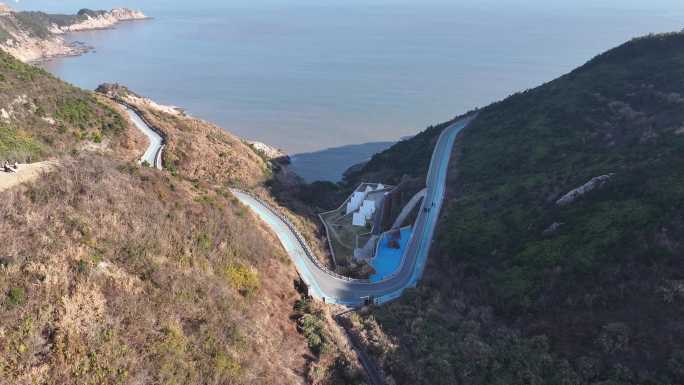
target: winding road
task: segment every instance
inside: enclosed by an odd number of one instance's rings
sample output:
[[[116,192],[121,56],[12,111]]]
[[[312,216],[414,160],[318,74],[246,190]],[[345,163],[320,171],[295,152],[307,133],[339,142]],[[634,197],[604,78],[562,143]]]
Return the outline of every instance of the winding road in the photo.
[[[320,264],[304,240],[287,218],[282,215],[267,203],[248,193],[237,189],[231,189],[232,193],[249,208],[274,231],[287,253],[295,264],[300,276],[309,289],[309,294],[326,302],[349,306],[358,306],[369,303],[381,304],[398,298],[406,288],[415,287],[423,272],[444,198],[448,166],[453,146],[457,135],[469,124],[473,117],[461,119],[444,129],[439,138],[433,152],[428,172],[425,191],[417,195],[424,195],[418,216],[414,225],[412,234],[398,270],[395,274],[376,282],[347,278],[336,274]],[[158,169],[162,169],[161,153],[164,146],[164,140],[134,109],[122,104],[136,127],[148,137],[150,143],[140,162],[146,162]]]
[[[138,113],[125,104],[119,103],[127,112],[131,120],[138,129],[145,134],[150,142],[147,149],[139,162],[141,163],[146,162],[151,166],[161,170],[162,168],[162,153],[164,145],[164,140],[161,135],[160,135],[148,125]]]
[[[300,276],[309,289],[309,294],[326,302],[354,307],[370,303],[381,304],[400,297],[406,288],[415,286],[422,275],[434,234],[445,193],[445,188],[448,166],[453,146],[457,136],[470,122],[473,117],[461,119],[443,130],[433,152],[426,183],[426,188],[414,196],[408,206],[413,207],[421,197],[422,204],[410,239],[397,273],[381,281],[357,280],[343,277],[322,266],[302,237],[289,220],[272,207],[258,198],[246,192],[231,188],[232,193],[244,204],[249,207],[275,232],[289,256],[295,264]],[[150,143],[140,162],[145,162],[158,169],[163,169],[161,154],[164,146],[164,138],[154,129],[135,110],[124,104],[120,103],[138,129],[148,137]],[[336,317],[337,322],[348,337],[353,348],[357,353],[359,361],[365,370],[369,383],[376,385],[384,384],[381,373],[352,333],[345,329]],[[401,217],[407,214],[402,211]]]
[[[233,193],[241,202],[247,206],[272,229],[295,264],[302,279],[309,287],[309,294],[326,302],[349,306],[358,306],[370,302],[381,304],[398,298],[406,288],[415,287],[423,272],[432,241],[444,197],[449,160],[456,137],[471,121],[471,117],[459,120],[445,129],[440,136],[433,152],[427,178],[425,196],[410,240],[398,271],[393,275],[381,281],[375,282],[345,278],[333,273],[321,265],[301,237],[286,219],[266,203],[245,192],[233,189]]]

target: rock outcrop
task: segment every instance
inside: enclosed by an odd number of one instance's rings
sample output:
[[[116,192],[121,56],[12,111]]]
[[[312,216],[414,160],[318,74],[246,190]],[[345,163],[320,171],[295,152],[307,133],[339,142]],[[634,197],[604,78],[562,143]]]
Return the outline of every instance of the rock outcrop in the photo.
[[[127,104],[132,105],[139,106],[160,112],[175,116],[185,116],[187,115],[182,108],[174,106],[160,104],[148,98],[138,95],[131,91],[126,87],[122,85],[114,83],[105,83],[97,87],[96,92],[101,93],[110,98],[116,99]]]
[[[143,12],[132,10],[125,8],[116,8],[109,11],[99,11],[81,10],[78,15],[83,20],[73,24],[62,26],[54,25],[57,29],[63,33],[70,32],[74,32],[87,30],[104,29],[110,28],[114,26],[118,23],[124,21],[147,19],[148,18]]]
[[[279,159],[287,156],[283,151],[279,149],[261,142],[255,141],[247,141],[248,144],[256,151],[264,156],[269,160]]]
[[[69,43],[60,37],[40,38],[33,37],[26,33],[19,31],[16,33],[11,33],[12,37],[0,44],[0,49],[4,50],[23,62],[32,62],[56,57],[73,56],[77,56],[89,51],[91,47],[76,43]]]
[[[556,205],[561,206],[567,205],[572,203],[580,197],[585,194],[595,189],[604,185],[614,174],[609,174],[595,177],[583,185],[577,188],[572,190],[566,194],[556,201]]]

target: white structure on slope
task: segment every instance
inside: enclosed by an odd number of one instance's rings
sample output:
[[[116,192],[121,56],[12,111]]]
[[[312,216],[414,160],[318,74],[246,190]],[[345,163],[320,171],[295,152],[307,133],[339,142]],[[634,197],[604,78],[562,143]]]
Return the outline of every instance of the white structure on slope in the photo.
[[[371,219],[376,210],[375,201],[371,200],[364,200],[359,212],[363,214],[366,220],[367,220]]]
[[[353,214],[352,223],[353,226],[357,226],[361,227],[365,226],[366,222],[366,218],[365,217],[362,213],[358,212],[357,212]]]
[[[361,206],[358,211],[353,214],[352,223],[355,226],[365,226],[367,221],[371,220],[376,210],[376,205],[375,201],[371,200],[364,200]]]
[[[346,210],[346,214],[349,214],[355,211],[360,207],[364,200],[366,196],[367,192],[354,192],[350,200],[347,204]]]
[[[363,205],[364,201],[368,194],[374,191],[378,191],[382,190],[386,187],[381,184],[377,184],[375,188],[369,185],[366,186],[365,190],[361,191],[355,191],[352,195],[346,207],[346,214],[349,214],[359,209]]]

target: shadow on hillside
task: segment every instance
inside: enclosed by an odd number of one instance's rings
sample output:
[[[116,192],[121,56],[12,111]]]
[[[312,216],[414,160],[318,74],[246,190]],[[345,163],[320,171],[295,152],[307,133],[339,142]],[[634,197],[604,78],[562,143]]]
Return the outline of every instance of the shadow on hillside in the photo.
[[[290,169],[304,179],[307,183],[311,183],[315,181],[328,181],[337,182],[341,180],[345,171],[351,167],[360,163],[367,161],[375,154],[383,151],[390,147],[395,142],[371,142],[360,144],[348,145],[307,153],[295,154],[290,157],[291,162]]]

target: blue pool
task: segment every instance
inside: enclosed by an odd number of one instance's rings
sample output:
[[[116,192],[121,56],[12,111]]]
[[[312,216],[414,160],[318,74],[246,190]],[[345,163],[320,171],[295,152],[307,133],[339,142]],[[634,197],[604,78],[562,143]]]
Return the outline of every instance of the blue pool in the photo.
[[[400,265],[402,253],[403,253],[411,235],[412,229],[408,227],[401,230],[400,249],[393,249],[389,247],[390,238],[386,233],[380,241],[380,246],[378,250],[378,254],[370,262],[371,266],[375,269],[376,273],[370,276],[371,282],[378,282],[395,272],[396,272]]]

